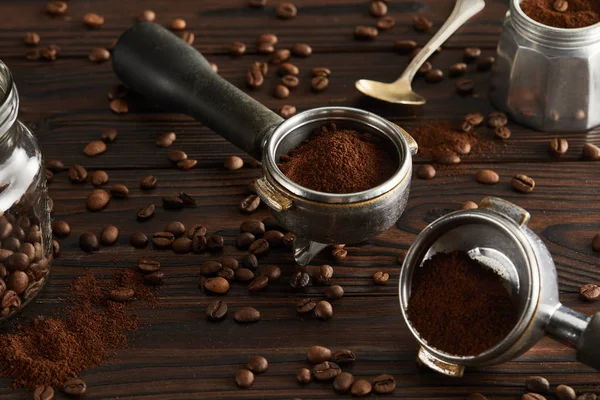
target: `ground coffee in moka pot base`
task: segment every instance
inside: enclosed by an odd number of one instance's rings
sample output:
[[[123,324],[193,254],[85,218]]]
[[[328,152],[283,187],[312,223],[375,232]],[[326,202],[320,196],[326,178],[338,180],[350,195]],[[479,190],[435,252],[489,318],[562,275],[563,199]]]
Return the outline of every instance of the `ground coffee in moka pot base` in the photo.
[[[318,129],[307,139],[287,154],[281,157],[280,169],[290,179],[300,185],[309,189],[329,193],[355,193],[371,189],[383,183],[393,175],[399,166],[385,147],[389,145],[376,136],[347,129],[339,129],[334,122]]]
[[[475,356],[493,347],[506,337],[517,323],[518,317],[518,308],[512,301],[508,292],[499,276],[491,270],[469,257],[466,252],[457,251],[450,253],[439,253],[423,263],[421,267],[415,270],[411,286],[411,296],[409,300],[407,314],[412,325],[423,339],[431,346],[448,354],[463,356]]]
[[[579,28],[593,25],[600,22],[600,1],[596,0],[524,0],[519,4],[524,13],[534,20],[545,25],[561,28]]]

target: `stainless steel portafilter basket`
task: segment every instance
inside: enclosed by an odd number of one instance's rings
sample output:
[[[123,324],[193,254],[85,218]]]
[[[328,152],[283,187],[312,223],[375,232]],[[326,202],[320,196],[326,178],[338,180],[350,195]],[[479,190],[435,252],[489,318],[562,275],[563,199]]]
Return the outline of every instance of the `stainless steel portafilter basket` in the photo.
[[[528,212],[513,204],[498,198],[489,197],[482,200],[479,209],[454,212],[436,220],[422,231],[411,246],[402,267],[399,283],[400,304],[405,321],[420,345],[417,358],[423,364],[436,371],[449,376],[462,376],[465,368],[497,364],[513,359],[529,349],[546,334],[577,349],[577,360],[600,370],[600,312],[591,318],[564,306],[560,303],[555,265],[548,250],[539,237],[527,227],[530,216]],[[456,356],[428,345],[411,324],[407,311],[413,272],[437,252],[450,252],[456,250],[465,251],[475,259],[501,276],[519,310],[519,320],[510,333],[499,343],[483,353],[471,356]]]
[[[344,107],[324,107],[305,111],[285,120],[216,74],[207,61],[199,52],[161,26],[153,23],[141,23],[133,26],[122,35],[113,52],[113,68],[125,85],[164,106],[194,117],[252,156],[263,161],[263,176],[256,182],[257,194],[270,208],[274,216],[283,227],[295,233],[294,254],[297,262],[304,266],[320,251],[329,244],[354,243],[369,239],[390,228],[399,218],[406,206],[412,171],[412,154],[417,153],[417,143],[403,129],[381,117],[363,110]],[[398,168],[394,175],[377,187],[362,192],[346,194],[335,194],[319,192],[300,186],[285,176],[277,166],[280,156],[298,145],[316,129],[330,122],[335,122],[338,126],[376,135],[387,142],[390,152],[397,160]]]

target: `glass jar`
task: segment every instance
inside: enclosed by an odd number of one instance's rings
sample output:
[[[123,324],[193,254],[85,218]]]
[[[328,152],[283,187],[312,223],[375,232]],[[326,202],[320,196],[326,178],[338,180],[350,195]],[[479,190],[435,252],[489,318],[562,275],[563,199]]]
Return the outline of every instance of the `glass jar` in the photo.
[[[586,131],[600,124],[600,24],[574,29],[558,28],[542,24],[532,19],[523,12],[520,6],[521,0],[510,0],[510,8],[504,22],[504,29],[497,48],[497,57],[492,76],[490,98],[497,107],[510,114],[517,122],[539,130],[550,132],[569,131]]]
[[[48,277],[52,255],[52,242],[50,222],[50,205],[47,193],[45,169],[43,167],[42,155],[36,139],[26,126],[17,120],[19,105],[18,93],[10,72],[6,65],[0,61],[0,324],[26,306],[42,289]]]

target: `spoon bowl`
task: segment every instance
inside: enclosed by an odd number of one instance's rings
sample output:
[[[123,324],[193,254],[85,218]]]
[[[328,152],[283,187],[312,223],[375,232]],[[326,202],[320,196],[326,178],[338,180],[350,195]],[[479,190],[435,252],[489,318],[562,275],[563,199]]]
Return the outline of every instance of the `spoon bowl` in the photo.
[[[413,91],[410,82],[402,79],[393,83],[387,83],[364,79],[361,79],[355,83],[355,87],[361,92],[367,96],[391,103],[410,105],[422,105],[426,103],[426,99]]]

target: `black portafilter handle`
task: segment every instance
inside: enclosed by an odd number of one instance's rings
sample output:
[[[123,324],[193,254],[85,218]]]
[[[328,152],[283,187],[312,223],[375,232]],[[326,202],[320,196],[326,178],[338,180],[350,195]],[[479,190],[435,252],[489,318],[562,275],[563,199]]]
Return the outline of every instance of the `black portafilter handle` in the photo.
[[[155,23],[144,22],[136,24],[123,33],[113,51],[112,62],[115,73],[126,86],[166,108],[192,116],[255,158],[260,159],[262,152],[262,137],[282,122],[282,118],[215,73],[208,61],[195,49],[166,29]]]

